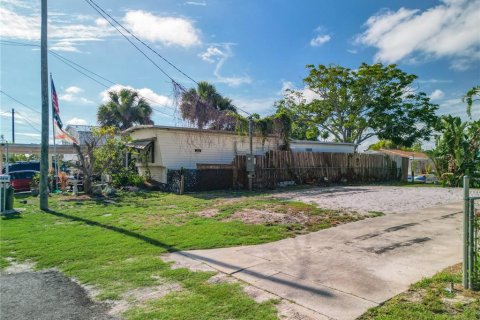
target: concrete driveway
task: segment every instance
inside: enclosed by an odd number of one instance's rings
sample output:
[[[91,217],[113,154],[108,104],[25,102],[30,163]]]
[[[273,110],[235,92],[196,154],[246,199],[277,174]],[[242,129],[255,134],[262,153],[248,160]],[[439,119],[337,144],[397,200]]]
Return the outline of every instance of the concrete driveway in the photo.
[[[404,213],[390,214],[380,217],[351,223],[309,234],[262,245],[219,249],[187,251],[170,254],[164,260],[173,260],[181,265],[199,269],[205,265],[244,281],[251,285],[293,302],[309,312],[307,319],[354,319],[364,313],[368,308],[373,307],[408,289],[410,284],[432,275],[446,267],[461,262],[462,248],[461,233],[462,203],[458,202]]]

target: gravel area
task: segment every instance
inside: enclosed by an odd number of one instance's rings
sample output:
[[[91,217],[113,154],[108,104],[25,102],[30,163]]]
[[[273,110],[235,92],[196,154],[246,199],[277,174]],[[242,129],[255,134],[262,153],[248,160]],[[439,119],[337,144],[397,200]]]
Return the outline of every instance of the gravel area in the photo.
[[[458,202],[463,200],[463,190],[459,188],[412,187],[370,186],[348,186],[344,187],[339,187],[317,188],[312,189],[283,192],[272,196],[278,198],[293,200],[316,204],[321,208],[354,211],[361,213],[365,213],[373,211],[378,211],[386,214],[397,213],[402,213],[453,202]],[[479,195],[479,190],[472,190],[471,194]]]

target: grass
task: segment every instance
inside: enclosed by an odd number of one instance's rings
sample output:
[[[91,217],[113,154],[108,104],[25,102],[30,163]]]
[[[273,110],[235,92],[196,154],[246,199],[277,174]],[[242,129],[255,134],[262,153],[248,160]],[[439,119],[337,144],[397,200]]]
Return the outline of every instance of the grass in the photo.
[[[381,320],[407,319],[430,320],[456,319],[469,320],[473,320],[480,319],[480,293],[464,290],[461,286],[461,265],[457,265],[441,272],[430,278],[426,278],[412,285],[410,290],[395,297],[378,307],[370,309],[369,311],[359,318],[359,320],[368,320],[372,319]]]
[[[74,198],[58,195],[50,197],[50,212],[44,213],[38,209],[38,198],[28,197],[16,199],[15,207],[24,209],[23,213],[2,217],[0,224],[0,267],[5,267],[9,264],[8,257],[20,262],[30,260],[36,263],[38,269],[55,268],[85,284],[92,285],[99,290],[98,300],[121,299],[123,294],[131,289],[173,282],[180,284],[183,289],[151,302],[147,306],[134,308],[126,313],[126,319],[276,319],[275,302],[256,303],[245,294],[237,284],[211,284],[206,281],[213,273],[193,272],[183,269],[171,269],[169,264],[160,259],[161,254],[171,251],[258,244],[279,240],[309,230],[325,228],[362,218],[354,215],[346,215],[330,210],[322,210],[307,204],[270,199],[258,194],[231,194],[209,193],[181,196],[157,192],[145,193],[122,193],[112,200],[92,199],[85,197]],[[280,224],[249,224],[225,218],[240,210],[265,207],[290,214],[295,212],[319,217],[315,225],[295,226]],[[212,217],[198,215],[202,211],[216,207],[220,215]]]

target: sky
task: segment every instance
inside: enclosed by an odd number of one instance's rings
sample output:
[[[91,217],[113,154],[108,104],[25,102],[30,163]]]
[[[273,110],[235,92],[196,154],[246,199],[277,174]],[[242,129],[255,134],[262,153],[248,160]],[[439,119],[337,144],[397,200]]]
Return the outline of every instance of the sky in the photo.
[[[213,83],[221,94],[232,99],[237,106],[247,111],[267,115],[274,112],[274,103],[281,98],[286,88],[302,90],[308,98],[310,92],[304,88],[303,78],[307,76],[306,64],[335,64],[354,69],[362,63],[393,63],[406,72],[418,75],[415,89],[426,93],[439,107],[438,114],[450,114],[467,119],[462,96],[468,89],[480,83],[480,0],[367,1],[263,0],[237,0],[151,1],[93,0],[102,8],[142,40],[195,81],[204,80]],[[188,88],[196,84],[157,56],[144,49],[167,76],[143,56],[84,0],[48,0],[48,6],[49,58],[49,71],[53,76],[60,105],[60,114],[64,123],[95,125],[97,106],[105,101],[107,90],[117,90],[123,86],[136,89],[154,108],[153,121],[160,125],[183,125],[176,110],[176,101],[170,78]],[[39,143],[41,98],[40,75],[40,52],[36,46],[40,39],[40,0],[0,0],[0,89],[0,134],[11,140],[11,109],[15,108],[16,143]],[[77,66],[77,71],[61,60],[59,55],[105,78],[98,78]],[[473,106],[473,118],[480,118],[480,106]],[[11,45],[13,41],[30,45]],[[93,76],[97,82],[78,71]]]

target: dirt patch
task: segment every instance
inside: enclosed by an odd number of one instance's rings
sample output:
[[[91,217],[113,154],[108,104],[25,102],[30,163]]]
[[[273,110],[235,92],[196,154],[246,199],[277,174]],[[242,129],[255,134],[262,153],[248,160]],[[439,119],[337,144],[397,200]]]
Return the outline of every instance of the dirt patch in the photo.
[[[2,273],[9,274],[21,273],[26,272],[30,272],[34,270],[35,263],[28,261],[29,260],[20,263],[15,261],[13,258],[6,258],[6,260],[11,264],[3,270]]]
[[[210,208],[212,209],[207,209],[196,213],[196,215],[203,217],[210,218],[217,216],[219,214],[219,210],[215,208]]]
[[[312,217],[302,213],[290,214],[292,213],[282,213],[268,210],[250,209],[245,209],[234,213],[223,220],[227,221],[232,220],[239,220],[245,223],[252,224],[300,224],[304,225],[312,221]]]
[[[98,198],[92,197],[88,195],[81,195],[77,196],[62,196],[60,199],[60,201],[69,202],[73,202],[90,201],[100,199]]]
[[[136,306],[143,305],[149,301],[155,299],[159,299],[170,293],[182,290],[182,285],[175,283],[167,283],[152,287],[148,287],[135,289],[128,291],[122,295],[122,299],[117,301],[112,302],[113,305],[107,314],[111,315],[118,316],[129,309]]]

